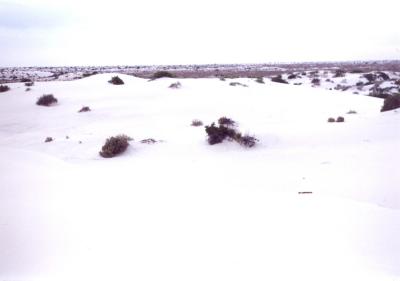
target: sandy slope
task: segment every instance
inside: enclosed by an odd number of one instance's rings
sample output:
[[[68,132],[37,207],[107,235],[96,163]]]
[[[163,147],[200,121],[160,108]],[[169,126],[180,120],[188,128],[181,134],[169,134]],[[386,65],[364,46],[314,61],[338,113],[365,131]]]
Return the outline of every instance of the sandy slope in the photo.
[[[400,152],[399,114],[395,112],[378,113],[383,100],[339,92],[270,83],[258,84],[248,79],[235,79],[250,87],[229,86],[230,79],[225,82],[214,79],[181,80],[182,90],[167,89],[174,79],[162,79],[151,82],[133,77],[120,75],[126,83],[123,87],[107,84],[111,73],[69,82],[36,83],[31,92],[24,92],[24,86],[0,95],[0,151],[3,156],[0,161],[0,275],[4,280],[61,279],[192,280],[336,280],[351,278],[355,280],[397,280],[400,276],[400,195],[398,190],[399,174],[395,172]],[[256,135],[261,141],[254,149],[245,149],[234,143],[207,146],[204,129],[191,127],[190,120],[197,118],[208,124],[225,115],[238,121],[240,130]],[[106,137],[123,132],[135,139],[124,155],[111,159],[102,159],[98,153]],[[35,106],[36,98],[45,93],[53,93],[59,101],[58,105],[47,108]],[[346,117],[346,123],[327,124],[327,117]],[[151,138],[164,141],[153,145],[140,144],[140,139]],[[84,105],[92,107],[90,113],[76,113]],[[313,195],[297,195],[298,191],[312,191]],[[56,141],[44,143],[46,136],[52,136]],[[358,111],[353,115],[344,114],[351,109]]]

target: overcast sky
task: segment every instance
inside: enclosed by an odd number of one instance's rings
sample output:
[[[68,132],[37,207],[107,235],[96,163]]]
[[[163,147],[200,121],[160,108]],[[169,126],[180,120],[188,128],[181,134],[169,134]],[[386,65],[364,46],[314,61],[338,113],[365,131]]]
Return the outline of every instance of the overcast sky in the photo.
[[[0,0],[0,66],[22,66],[107,65],[170,64],[215,63],[248,63],[309,61],[400,59],[400,38],[398,8],[398,0],[337,0],[333,1],[311,0],[242,0],[238,1],[232,0],[151,0],[129,1],[115,0],[102,2],[98,1],[70,0],[66,1],[42,0]]]

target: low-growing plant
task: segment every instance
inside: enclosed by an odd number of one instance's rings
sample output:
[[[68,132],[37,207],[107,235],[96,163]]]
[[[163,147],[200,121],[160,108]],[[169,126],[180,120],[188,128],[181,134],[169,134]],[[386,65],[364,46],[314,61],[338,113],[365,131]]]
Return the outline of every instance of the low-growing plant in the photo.
[[[394,94],[396,95],[391,95],[385,98],[384,103],[381,109],[381,112],[392,110],[399,108],[400,108],[400,94]]]
[[[0,85],[0,92],[5,92],[10,90],[10,87],[7,85]]]
[[[248,85],[238,82],[232,82],[228,84],[231,86],[237,86],[248,87]]]
[[[201,120],[195,119],[193,120],[192,121],[191,126],[198,127],[198,126],[202,126],[203,124],[203,122]]]
[[[331,118],[328,118],[328,122],[330,123],[335,122],[335,119],[333,117],[329,117]]]
[[[298,76],[295,74],[289,74],[288,77],[288,79],[296,79]]]
[[[281,75],[277,75],[277,76],[271,78],[271,81],[274,82],[288,84],[288,83],[287,81],[283,79]]]
[[[154,144],[158,142],[156,140],[152,138],[147,138],[149,139],[144,139],[140,141],[140,143],[147,144]]]
[[[46,137],[45,142],[45,143],[50,142],[54,141],[53,140],[53,138],[51,137]]]
[[[24,85],[28,87],[32,87],[34,84],[34,82],[32,81],[28,82],[27,81]]]
[[[261,84],[265,84],[263,77],[257,77],[255,80],[256,82]]]
[[[58,102],[58,100],[51,94],[47,95],[43,95],[37,100],[36,104],[42,106],[50,106]]]
[[[339,70],[336,70],[334,76],[332,76],[336,78],[339,77],[344,77],[346,73],[347,72],[341,69],[337,69]]]
[[[173,83],[168,87],[174,89],[178,89],[182,87],[180,86],[182,86],[180,82],[179,81],[175,83]]]
[[[91,111],[90,107],[86,106],[84,106],[77,112],[81,113],[83,112],[87,112]]]
[[[205,130],[208,136],[208,143],[211,145],[217,144],[223,142],[224,140],[235,141],[241,145],[248,147],[252,147],[259,141],[253,136],[247,135],[243,135],[235,129],[234,125],[237,123],[230,118],[222,117],[218,120],[219,126],[216,126],[214,122],[209,126],[205,126]]]
[[[30,89],[29,87],[25,89],[26,92],[31,91],[31,87]]]
[[[336,122],[340,122],[338,123],[343,122],[345,121],[344,117],[340,116],[336,119]]]
[[[110,158],[118,155],[122,153],[126,150],[129,145],[128,141],[132,140],[131,138],[127,136],[122,134],[123,135],[119,135],[112,137],[108,138],[105,143],[102,147],[102,149],[99,153],[102,157],[106,158]]]
[[[349,114],[357,114],[357,111],[354,110],[350,110],[346,113]]]
[[[320,85],[320,79],[318,78],[313,78],[311,81],[312,84],[318,86]]]
[[[116,76],[115,76],[110,79],[112,80],[107,81],[110,83],[114,85],[123,85],[124,83],[124,82],[120,77]]]

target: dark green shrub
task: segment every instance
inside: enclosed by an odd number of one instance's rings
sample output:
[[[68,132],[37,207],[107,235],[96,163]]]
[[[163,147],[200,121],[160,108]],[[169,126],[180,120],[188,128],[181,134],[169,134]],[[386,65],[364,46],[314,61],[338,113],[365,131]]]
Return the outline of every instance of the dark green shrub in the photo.
[[[400,108],[400,94],[395,94],[397,95],[391,95],[385,98],[384,103],[381,109],[381,112],[387,111],[395,109]]]
[[[104,157],[105,158],[109,158],[113,157],[122,153],[126,150],[129,145],[129,140],[131,140],[132,139],[125,135],[116,135],[118,136],[108,138],[103,146],[101,151],[99,152],[100,156]]]
[[[44,95],[39,98],[36,103],[37,105],[44,106],[49,106],[54,104],[58,102],[58,100],[51,94],[49,95]]]
[[[320,79],[316,78],[313,78],[311,82],[312,84],[317,86],[320,85]]]
[[[114,85],[123,85],[124,83],[122,79],[117,76],[115,76],[110,79],[112,80],[107,81],[110,83]]]

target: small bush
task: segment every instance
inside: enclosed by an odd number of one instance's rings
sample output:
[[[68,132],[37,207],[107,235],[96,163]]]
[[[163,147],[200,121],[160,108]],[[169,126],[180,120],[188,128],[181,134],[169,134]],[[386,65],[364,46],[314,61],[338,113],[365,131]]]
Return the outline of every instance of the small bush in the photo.
[[[167,71],[159,71],[155,72],[152,76],[152,80],[158,79],[161,78],[173,78],[176,76],[171,73]]]
[[[395,109],[400,108],[400,94],[395,94],[397,95],[392,95],[385,98],[384,103],[381,109],[381,112],[387,111]]]
[[[112,80],[107,81],[110,83],[114,85],[123,85],[124,83],[122,79],[117,76],[115,76],[110,79]]]
[[[48,137],[45,139],[45,143],[50,142],[54,141],[53,140],[53,138],[52,137]]]
[[[144,139],[140,141],[140,143],[147,144],[154,144],[158,142],[152,138],[147,138],[149,139]]]
[[[382,72],[378,72],[377,75],[379,77],[383,80],[385,81],[390,80],[390,78],[386,73]]]
[[[231,126],[237,123],[231,119],[224,117],[222,117],[218,120],[219,126],[216,126],[214,122],[210,126],[206,126],[205,130],[208,136],[208,143],[211,145],[222,143],[224,140],[235,141],[241,145],[248,147],[252,147],[259,141],[253,136],[248,135],[242,136],[243,135]]]
[[[101,151],[99,152],[100,156],[104,157],[105,158],[109,158],[113,157],[122,153],[126,150],[129,145],[128,141],[132,139],[125,135],[116,135],[118,136],[108,138],[103,146]]]
[[[311,82],[313,85],[319,86],[320,84],[320,79],[316,78],[313,78]]]
[[[168,87],[174,89],[178,89],[182,87],[180,86],[182,86],[180,82],[175,82],[177,83],[173,83]]]
[[[350,110],[346,113],[349,114],[356,114],[358,113],[354,110]]]
[[[375,81],[376,80],[376,76],[375,75],[371,73],[366,73],[368,74],[364,74],[363,77],[367,79],[369,83],[371,83]]]
[[[219,125],[230,126],[235,126],[236,124],[237,123],[233,120],[229,118],[224,116],[225,117],[222,117],[218,119],[218,123]]]
[[[26,88],[25,92],[26,90],[26,92],[31,91],[31,88],[27,87],[29,88]]]
[[[28,82],[32,82],[32,80],[28,78],[22,78],[20,81],[23,83]]]
[[[295,79],[299,77],[295,74],[290,74],[288,77],[288,79]]]
[[[336,122],[344,122],[345,121],[344,117],[340,116],[336,119]]]
[[[332,76],[336,78],[339,77],[344,77],[346,73],[344,70],[339,69],[337,71],[336,69],[334,76]]]
[[[91,111],[90,107],[86,106],[82,107],[78,112],[80,113],[84,112],[88,112]]]
[[[0,92],[5,92],[10,90],[10,87],[7,85],[0,85]]]
[[[58,100],[51,94],[49,95],[44,95],[39,98],[36,103],[37,105],[44,106],[50,106],[58,102]]]
[[[265,84],[263,77],[257,77],[255,81],[258,83],[263,84]]]
[[[198,126],[202,126],[203,124],[203,122],[201,120],[195,119],[193,120],[192,121],[191,126],[198,127]]]
[[[237,86],[248,87],[248,85],[238,82],[232,82],[228,84],[231,86]]]
[[[281,75],[277,75],[279,76],[272,77],[271,80],[273,82],[288,84],[288,83],[287,81],[283,79]]]
[[[329,124],[330,123],[335,122],[335,119],[331,117],[329,118],[328,119]]]
[[[32,81],[28,82],[27,81],[24,85],[28,87],[32,87],[34,84],[34,82]]]

